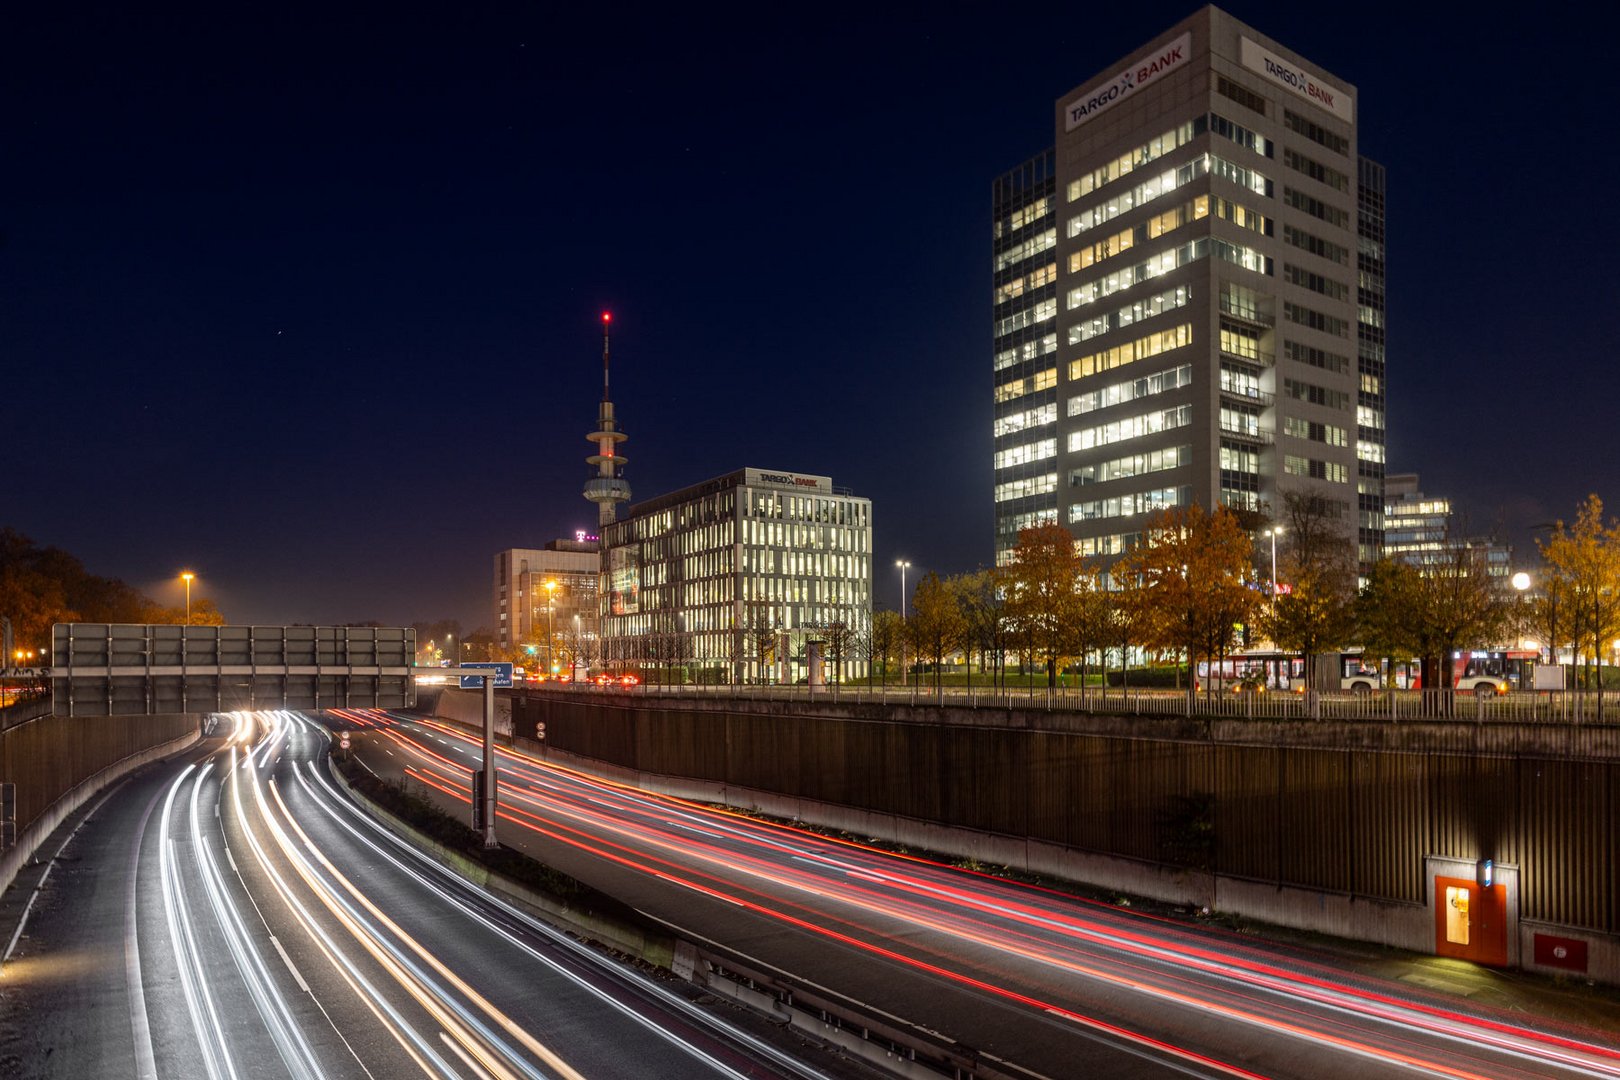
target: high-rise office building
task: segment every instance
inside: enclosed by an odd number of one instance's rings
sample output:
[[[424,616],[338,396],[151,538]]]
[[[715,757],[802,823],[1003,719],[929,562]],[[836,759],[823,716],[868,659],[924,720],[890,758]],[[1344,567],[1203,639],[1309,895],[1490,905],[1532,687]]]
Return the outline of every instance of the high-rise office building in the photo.
[[[1320,497],[1370,563],[1382,538],[1384,409],[1384,170],[1358,156],[1354,87],[1215,8],[1206,7],[1056,101],[1055,146],[993,182],[994,394],[996,548],[1002,561],[1024,526],[1055,520],[1070,528],[1083,555],[1115,555],[1139,536],[1147,512],[1196,502],[1252,510],[1281,521],[1289,491]]]
[[[1363,574],[1380,556],[1384,546],[1385,466],[1385,268],[1384,264],[1385,214],[1385,171],[1382,165],[1361,156],[1358,167],[1357,256],[1358,319],[1357,324],[1357,435],[1358,555]]]

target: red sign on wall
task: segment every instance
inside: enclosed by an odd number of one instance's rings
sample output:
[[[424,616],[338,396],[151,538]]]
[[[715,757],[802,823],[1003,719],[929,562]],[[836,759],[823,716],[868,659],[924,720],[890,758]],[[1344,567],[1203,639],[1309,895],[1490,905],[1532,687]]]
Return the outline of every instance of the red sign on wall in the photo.
[[[1556,967],[1584,973],[1588,970],[1588,945],[1585,941],[1547,934],[1535,933],[1534,938],[1534,958],[1537,965]]]

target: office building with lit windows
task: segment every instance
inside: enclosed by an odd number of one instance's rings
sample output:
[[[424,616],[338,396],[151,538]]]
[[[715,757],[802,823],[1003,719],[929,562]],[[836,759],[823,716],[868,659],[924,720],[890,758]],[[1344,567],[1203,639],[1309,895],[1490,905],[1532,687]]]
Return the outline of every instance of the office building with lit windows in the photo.
[[[1357,153],[1356,88],[1214,7],[1206,7],[1055,102],[1055,145],[993,182],[994,486],[997,558],[1003,562],[1022,527],[1055,520],[1069,527],[1084,555],[1118,555],[1140,534],[1144,515],[1170,505],[1227,505],[1280,521],[1288,491],[1324,498],[1370,565],[1382,542],[1384,431],[1384,173]]]
[[[1513,550],[1510,545],[1490,537],[1467,534],[1466,527],[1455,513],[1450,498],[1426,496],[1421,489],[1418,473],[1390,474],[1386,479],[1385,530],[1384,554],[1391,560],[1424,570],[1451,563],[1459,550],[1467,550],[1483,561],[1488,573],[1505,586],[1512,573]]]
[[[581,535],[572,540],[554,540],[541,549],[510,549],[494,555],[492,599],[496,646],[505,651],[544,644],[551,635],[559,652],[566,651],[575,636],[592,641],[597,632],[599,554],[597,540]]]
[[[612,670],[681,671],[681,676],[721,682],[799,682],[807,676],[807,655],[813,642],[827,655],[829,638],[843,636],[843,678],[864,677],[865,668],[852,647],[853,636],[869,630],[871,611],[871,503],[819,476],[747,468],[638,504],[604,529],[605,565],[601,614],[605,664]]]

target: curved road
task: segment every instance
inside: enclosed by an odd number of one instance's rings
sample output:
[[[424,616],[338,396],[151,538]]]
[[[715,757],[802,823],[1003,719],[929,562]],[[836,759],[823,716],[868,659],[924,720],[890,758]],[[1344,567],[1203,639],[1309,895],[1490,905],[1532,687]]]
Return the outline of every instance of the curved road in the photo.
[[[739,1078],[856,1075],[855,1070],[760,1025],[743,1025],[524,916],[436,867],[382,831],[331,787],[323,768],[331,737],[325,728],[295,713],[261,713],[218,718],[222,730],[180,761],[144,772],[105,797],[62,851],[60,875],[49,882],[0,984],[0,1075],[82,1077],[451,1077],[469,1080],[605,1077]]]

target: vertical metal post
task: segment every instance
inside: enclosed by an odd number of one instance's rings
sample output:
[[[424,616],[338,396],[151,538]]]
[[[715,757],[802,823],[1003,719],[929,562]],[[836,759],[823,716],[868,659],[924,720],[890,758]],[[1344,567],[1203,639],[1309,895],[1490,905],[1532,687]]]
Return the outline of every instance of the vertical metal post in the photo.
[[[498,847],[495,825],[496,791],[496,777],[493,730],[494,726],[495,673],[491,670],[483,678],[484,699],[483,704],[484,729],[483,748],[483,768],[485,776],[483,799],[484,848],[489,850]]]

